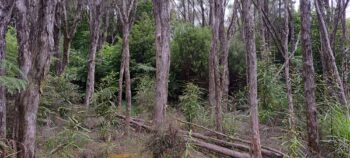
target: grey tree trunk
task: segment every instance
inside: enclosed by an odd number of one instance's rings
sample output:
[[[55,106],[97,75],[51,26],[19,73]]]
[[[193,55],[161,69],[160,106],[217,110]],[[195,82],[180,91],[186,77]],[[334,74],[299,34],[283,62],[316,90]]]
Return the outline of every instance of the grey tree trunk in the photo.
[[[289,6],[289,0],[284,0],[284,23],[283,40],[284,58],[286,62],[285,67],[285,73],[286,87],[287,91],[288,107],[289,119],[290,129],[294,130],[295,128],[295,120],[294,109],[292,91],[291,81],[290,72],[290,63],[288,47],[288,43],[289,27],[289,10],[288,12]]]
[[[101,16],[100,12],[102,11],[102,5],[103,1],[101,0],[89,0],[88,5],[89,3],[89,10],[90,16],[89,14],[90,20],[89,18],[90,34],[90,45],[88,61],[88,73],[86,85],[86,87],[85,106],[89,106],[93,96],[94,91],[95,75],[95,62],[97,50],[98,45],[100,28]]]
[[[19,44],[19,64],[25,78],[28,80],[29,84],[26,90],[22,91],[15,102],[19,112],[18,117],[18,135],[17,142],[22,145],[18,145],[18,157],[23,158],[35,158],[35,149],[36,121],[40,95],[40,89],[41,83],[47,74],[50,61],[50,55],[53,54],[54,48],[53,28],[55,19],[55,7],[58,0],[33,0],[29,2],[25,0],[16,0],[17,17],[17,33]]]
[[[81,15],[83,8],[83,2],[82,0],[78,0],[75,9],[74,7],[74,11],[69,11],[74,13],[75,14],[72,19],[69,19],[68,11],[67,10],[67,6],[73,4],[68,0],[62,0],[61,5],[62,3],[63,20],[62,18],[63,28],[63,51],[60,56],[57,67],[56,75],[61,76],[65,71],[69,63],[69,60],[71,43],[74,37],[82,16]]]
[[[301,26],[301,40],[303,59],[303,70],[304,88],[305,104],[307,124],[308,146],[311,156],[319,156],[319,137],[317,123],[316,98],[315,100],[315,81],[314,79],[315,73],[313,65],[312,47],[311,40],[311,4],[310,0],[301,0],[300,6]]]
[[[348,50],[346,50],[346,44],[348,41],[348,37],[346,36],[347,32],[346,21],[346,12],[342,12],[341,19],[341,23],[342,33],[340,41],[341,49],[343,55],[342,56],[341,64],[342,66],[342,79],[344,88],[345,96],[348,97],[348,72]],[[343,6],[344,4],[345,6],[345,0],[341,0]]]
[[[256,54],[255,35],[254,12],[254,8],[251,0],[242,0],[242,13],[243,23],[245,38],[245,44],[247,56],[248,76],[248,83],[249,95],[248,102],[250,106],[251,124],[252,141],[251,146],[252,154],[251,152],[253,158],[261,158],[262,156],[261,151],[261,147],[259,129],[258,107],[257,88],[257,61]]]
[[[220,0],[216,0],[218,1],[211,1],[210,8],[212,14],[211,19],[212,23],[211,28],[212,26],[212,36],[211,47],[208,60],[209,64],[209,105],[215,109],[215,116],[216,130],[218,131],[222,131],[222,104],[221,106],[222,98],[221,77],[219,67],[220,63],[219,62],[219,52],[222,51],[221,46],[227,44],[227,43],[226,39],[220,39],[220,34],[223,34],[224,29],[223,22],[223,17],[220,15],[223,15],[222,5],[222,1]],[[222,38],[226,38],[225,36]],[[221,28],[219,27],[222,26]]]
[[[155,34],[156,38],[156,99],[156,103],[154,115],[154,121],[156,126],[160,129],[162,128],[165,121],[165,116],[167,103],[168,91],[169,70],[170,68],[170,0],[153,0],[154,14],[156,26],[156,30]]]
[[[5,74],[5,70],[4,63],[6,55],[6,36],[8,25],[9,22],[12,14],[12,12],[14,5],[14,1],[12,0],[4,0],[0,2],[0,76],[4,76]],[[0,87],[0,138],[6,138],[6,91],[5,87],[1,86]]]
[[[202,17],[201,26],[204,27],[205,27],[206,23],[205,17],[205,13],[204,0],[199,0],[201,11],[201,19]]]
[[[135,12],[136,8],[136,0],[134,0],[128,1],[124,0],[120,2],[122,3],[121,4],[117,4],[117,11],[119,15],[121,23],[122,23],[123,37],[123,48],[121,65],[120,70],[119,89],[118,100],[118,104],[119,110],[121,109],[122,97],[122,84],[124,75],[125,75],[126,99],[127,104],[125,113],[126,117],[126,126],[128,129],[130,124],[131,118],[130,119],[131,112],[131,91],[130,70],[129,66],[130,62],[129,43],[129,35],[130,31],[133,21],[133,13]]]
[[[315,0],[315,3],[318,20],[320,29],[320,34],[323,51],[322,51],[326,64],[328,70],[328,74],[330,78],[337,97],[339,102],[343,105],[346,110],[345,109],[348,118],[349,116],[347,101],[344,90],[342,81],[339,74],[334,55],[329,38],[329,36],[326,24],[324,20],[323,13],[323,6],[319,6],[321,4],[319,0]]]

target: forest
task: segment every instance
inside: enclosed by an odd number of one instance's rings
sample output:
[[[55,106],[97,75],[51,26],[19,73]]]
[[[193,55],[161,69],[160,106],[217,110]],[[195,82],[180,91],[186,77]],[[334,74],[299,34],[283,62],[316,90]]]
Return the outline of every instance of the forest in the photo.
[[[196,158],[297,158],[301,157],[318,158],[350,158],[350,88],[349,83],[350,19],[348,4],[350,0],[0,0],[0,158]]]

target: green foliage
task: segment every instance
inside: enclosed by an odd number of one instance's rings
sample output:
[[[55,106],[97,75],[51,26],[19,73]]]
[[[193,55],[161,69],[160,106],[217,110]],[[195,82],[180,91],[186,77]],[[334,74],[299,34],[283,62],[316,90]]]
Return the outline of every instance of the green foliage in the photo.
[[[193,120],[198,114],[201,107],[201,100],[200,96],[202,95],[202,90],[196,85],[192,83],[187,83],[185,86],[184,91],[182,96],[180,96],[180,106],[182,110],[183,111],[187,121],[190,122],[194,121]]]
[[[342,106],[337,104],[332,106],[327,114],[326,112],[322,118],[322,129],[326,135],[327,139],[322,142],[324,142],[329,145],[330,145],[334,152],[335,157],[349,157],[350,155],[349,150],[350,152],[350,119],[345,116]]]
[[[150,77],[146,75],[140,78],[139,79],[138,84],[136,90],[137,91],[135,97],[134,95],[136,105],[141,109],[144,111],[142,112],[149,112],[153,111],[153,108],[155,104],[155,99],[156,95],[155,90],[155,80]]]
[[[16,38],[16,33],[14,28],[13,27],[9,27],[6,36],[6,59],[4,60],[0,63],[0,67],[5,70],[5,74],[4,76],[0,76],[0,85],[5,87],[7,91],[11,94],[14,94],[21,91],[25,90],[27,86],[27,82],[24,75],[17,65],[17,56],[18,46]],[[25,79],[18,79],[18,77],[24,78]]]
[[[208,69],[208,56],[210,48],[211,37],[210,30],[207,28],[196,27],[191,25],[185,24],[179,24],[175,26],[174,33],[171,50],[172,54],[172,68],[171,70],[179,81],[186,81],[195,82],[204,85],[207,83]]]
[[[275,65],[271,65],[263,62],[259,62],[258,65],[258,88],[259,104],[261,108],[259,112],[260,112],[259,115],[262,122],[274,121],[270,119],[276,119],[279,114],[285,110],[287,106],[287,102],[285,88],[285,84],[281,82],[276,74],[278,70]]]
[[[45,156],[50,157],[64,157],[71,158],[75,157],[72,153],[77,150],[83,150],[84,145],[91,141],[90,137],[85,133],[84,132],[66,128],[67,129],[65,129],[54,136],[48,139],[44,144],[44,148],[48,151],[50,152]]]

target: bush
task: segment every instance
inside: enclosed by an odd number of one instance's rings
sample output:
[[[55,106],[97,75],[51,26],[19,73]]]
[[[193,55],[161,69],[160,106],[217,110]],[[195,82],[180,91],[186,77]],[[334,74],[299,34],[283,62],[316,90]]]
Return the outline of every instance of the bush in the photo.
[[[147,75],[140,78],[139,79],[139,84],[137,85],[135,99],[136,105],[140,108],[138,109],[142,109],[143,112],[150,112],[152,113],[155,103],[156,92],[155,91],[155,83],[154,79],[153,79]]]
[[[322,128],[321,128],[326,135],[326,140],[322,141],[324,142],[330,146],[334,152],[335,153],[331,153],[336,157],[350,157],[350,119],[345,116],[343,108],[339,105],[336,105],[331,107],[330,111],[323,116],[322,121]]]
[[[180,157],[185,154],[186,146],[186,142],[177,130],[171,127],[166,131],[158,132],[151,137],[148,141],[146,145],[146,148],[153,153],[153,157],[157,158],[174,157]]]
[[[180,96],[180,104],[182,111],[183,111],[187,121],[190,122],[192,122],[195,117],[197,117],[199,110],[201,107],[201,99],[200,97],[202,93],[202,90],[197,86],[192,83],[187,83],[186,85],[182,96]]]

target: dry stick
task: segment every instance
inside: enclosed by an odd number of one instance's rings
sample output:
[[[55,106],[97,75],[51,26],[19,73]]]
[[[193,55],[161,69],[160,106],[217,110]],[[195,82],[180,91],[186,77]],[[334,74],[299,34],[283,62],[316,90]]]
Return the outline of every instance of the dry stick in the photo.
[[[275,80],[284,68],[288,62],[288,61],[289,60],[294,57],[294,55],[298,47],[298,46],[300,39],[300,32],[299,32],[297,41],[296,42],[295,46],[292,52],[288,58],[289,59],[287,60],[286,60],[282,66],[279,70],[274,77]]]

